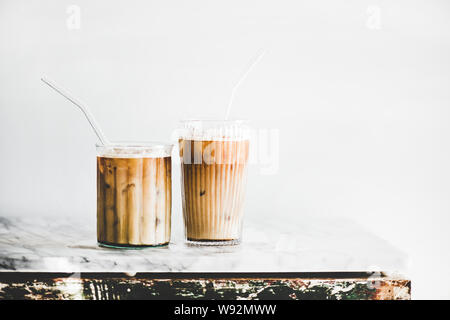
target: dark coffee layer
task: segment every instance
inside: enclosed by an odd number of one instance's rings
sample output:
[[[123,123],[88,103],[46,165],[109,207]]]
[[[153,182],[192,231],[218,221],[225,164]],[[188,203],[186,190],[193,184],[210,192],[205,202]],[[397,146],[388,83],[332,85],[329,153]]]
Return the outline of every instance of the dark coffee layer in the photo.
[[[110,244],[135,245],[156,245],[166,243],[170,240],[171,222],[171,157],[151,158],[123,158],[97,157],[97,229],[98,241]]]

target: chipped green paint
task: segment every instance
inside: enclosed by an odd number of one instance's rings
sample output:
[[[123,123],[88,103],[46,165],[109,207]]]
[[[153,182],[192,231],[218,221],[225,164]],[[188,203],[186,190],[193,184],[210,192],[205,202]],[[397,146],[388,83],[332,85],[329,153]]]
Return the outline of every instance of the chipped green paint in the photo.
[[[30,274],[22,277],[18,273],[12,277],[8,277],[3,274],[0,278],[0,299],[105,299],[109,300],[124,299],[214,299],[218,300],[227,299],[255,299],[259,300],[270,299],[329,300],[366,299],[410,299],[410,281],[385,277],[375,278],[272,278],[252,278],[248,277],[224,278],[217,277],[211,278],[204,278],[198,277],[166,279],[160,278],[152,278],[151,274],[139,274],[133,277],[127,277],[122,274],[83,274],[79,277],[71,276]]]

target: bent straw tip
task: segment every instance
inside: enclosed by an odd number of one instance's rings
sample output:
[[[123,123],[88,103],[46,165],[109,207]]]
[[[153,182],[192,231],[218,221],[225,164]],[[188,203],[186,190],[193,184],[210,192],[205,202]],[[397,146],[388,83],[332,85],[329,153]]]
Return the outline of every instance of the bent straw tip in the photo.
[[[40,80],[43,82],[48,84],[48,83],[52,81],[47,77],[45,76],[41,76]]]

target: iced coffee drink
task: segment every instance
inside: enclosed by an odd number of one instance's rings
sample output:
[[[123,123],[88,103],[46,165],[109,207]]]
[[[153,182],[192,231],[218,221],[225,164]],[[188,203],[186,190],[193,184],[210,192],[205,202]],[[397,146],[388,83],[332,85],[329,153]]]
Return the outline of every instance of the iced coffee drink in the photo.
[[[99,244],[104,246],[136,248],[140,247],[165,245],[169,243],[171,230],[171,155],[172,145],[150,143],[152,144],[116,144],[109,146],[97,146],[97,235]]]
[[[238,244],[241,238],[243,218],[243,209],[246,185],[249,148],[249,138],[248,129],[243,121],[206,121],[194,120],[182,122],[179,141],[181,165],[183,215],[185,227],[185,235],[188,243],[203,245],[227,245]]]

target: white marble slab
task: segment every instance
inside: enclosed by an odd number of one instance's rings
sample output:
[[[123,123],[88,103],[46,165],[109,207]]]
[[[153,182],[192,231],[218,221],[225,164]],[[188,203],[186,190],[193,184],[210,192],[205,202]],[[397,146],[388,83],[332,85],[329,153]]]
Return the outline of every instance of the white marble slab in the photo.
[[[382,239],[370,233],[351,221],[339,219],[331,220],[323,220],[315,218],[304,218],[300,223],[291,221],[284,223],[273,221],[246,221],[243,243],[236,247],[191,247],[184,244],[181,230],[174,230],[170,246],[163,248],[149,248],[141,250],[125,250],[101,248],[96,242],[95,220],[84,221],[65,218],[44,218],[22,219],[2,216],[0,220],[0,271],[80,272],[298,272],[383,271],[396,273],[406,271],[407,256]]]

